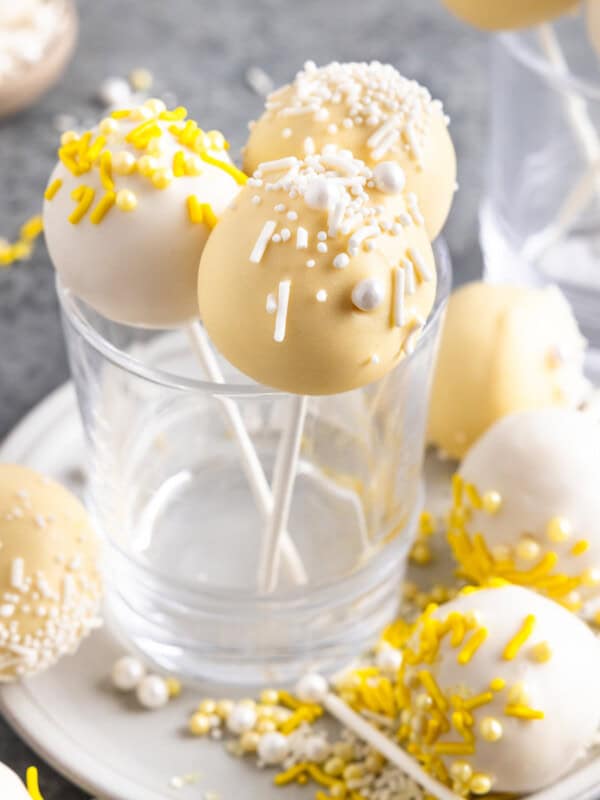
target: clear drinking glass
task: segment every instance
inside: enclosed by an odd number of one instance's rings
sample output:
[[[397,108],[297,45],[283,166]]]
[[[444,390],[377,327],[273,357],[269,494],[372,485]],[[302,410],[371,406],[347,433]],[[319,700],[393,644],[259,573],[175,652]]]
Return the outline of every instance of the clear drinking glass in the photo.
[[[338,396],[310,398],[288,529],[309,579],[304,585],[295,585],[282,567],[276,592],[264,596],[257,589],[258,556],[264,524],[241,463],[239,445],[224,414],[224,403],[235,404],[269,483],[291,396],[256,384],[220,359],[225,384],[204,381],[184,330],[150,331],[116,324],[105,319],[58,286],[70,362],[88,447],[89,463],[88,504],[106,543],[107,615],[126,642],[164,669],[193,681],[206,678],[221,682],[254,683],[289,681],[309,666],[326,670],[350,659],[395,615],[406,561],[423,502],[422,465],[429,386],[437,339],[450,284],[450,264],[444,244],[436,245],[439,283],[435,308],[412,355],[380,382]]]
[[[567,296],[591,348],[588,371],[600,375],[600,60],[588,41],[580,16],[567,16],[554,25],[497,35],[493,40],[490,97],[491,113],[486,195],[481,212],[481,240],[484,253],[486,279],[495,282],[528,283],[534,285],[557,284]]]

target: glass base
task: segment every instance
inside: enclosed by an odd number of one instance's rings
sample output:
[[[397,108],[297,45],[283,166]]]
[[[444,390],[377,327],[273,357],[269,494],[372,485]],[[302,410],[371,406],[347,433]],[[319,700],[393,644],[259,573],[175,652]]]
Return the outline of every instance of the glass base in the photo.
[[[484,279],[490,283],[523,284],[540,287],[550,284],[557,284],[569,302],[582,332],[590,344],[586,360],[586,376],[596,384],[600,382],[600,231],[594,236],[588,231],[576,231],[556,242],[533,263],[524,258],[523,253],[529,242],[515,242],[514,237],[490,202],[485,202],[480,211],[480,240],[484,261]]]

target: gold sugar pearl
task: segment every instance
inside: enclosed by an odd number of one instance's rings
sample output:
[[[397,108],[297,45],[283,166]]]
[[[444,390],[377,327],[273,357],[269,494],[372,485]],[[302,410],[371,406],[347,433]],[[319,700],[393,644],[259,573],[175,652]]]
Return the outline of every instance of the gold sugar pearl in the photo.
[[[136,164],[136,160],[134,155],[127,151],[117,151],[112,157],[112,170],[119,175],[129,175],[135,170]]]
[[[118,192],[116,196],[115,201],[117,208],[122,211],[129,212],[134,211],[137,207],[138,203],[136,195],[131,190],[123,189]]]
[[[502,503],[502,498],[499,492],[491,490],[484,493],[481,499],[481,504],[484,511],[489,514],[495,514],[500,510]]]
[[[197,710],[201,713],[210,716],[217,713],[217,704],[214,700],[210,699],[204,699],[199,705]]]
[[[181,693],[182,689],[182,684],[177,678],[173,677],[169,677],[165,680],[168,692],[170,698],[174,698],[178,697]]]
[[[479,727],[482,738],[488,742],[495,742],[500,740],[503,735],[503,727],[500,721],[493,717],[486,717],[481,720]]]
[[[141,122],[146,121],[152,118],[153,114],[151,110],[144,106],[139,106],[131,110],[129,117],[132,120]]]
[[[139,173],[145,177],[151,177],[158,168],[158,163],[157,159],[152,156],[148,155],[144,155],[138,159],[137,164],[138,169]]]
[[[582,582],[584,586],[590,588],[597,587],[600,583],[600,569],[596,568],[590,568],[585,570],[581,577]]]
[[[344,783],[340,782],[335,782],[329,789],[330,796],[337,799],[344,800],[347,796],[348,790]]]
[[[117,132],[118,130],[118,124],[116,120],[110,117],[102,119],[99,125],[99,132],[105,136],[108,136]]]
[[[60,142],[63,147],[74,142],[78,141],[79,136],[76,132],[72,130],[68,130],[61,135]]]
[[[540,546],[533,538],[525,536],[520,539],[516,547],[516,554],[518,558],[524,561],[533,561],[539,558],[541,549]]]
[[[142,91],[146,91],[152,87],[154,80],[152,73],[147,68],[136,68],[129,74],[129,81],[133,89],[140,92]]]
[[[202,174],[203,170],[203,164],[202,160],[199,156],[192,154],[185,156],[184,165],[185,171],[187,175],[196,176]]]
[[[278,701],[279,697],[278,692],[272,689],[268,689],[261,692],[260,696],[260,700],[262,704],[269,705],[276,705]]]
[[[164,155],[166,150],[164,142],[158,137],[153,137],[148,143],[146,147],[146,153],[151,156],[156,157],[160,157]]]
[[[351,764],[344,769],[343,774],[343,778],[347,783],[347,781],[358,780],[364,776],[364,772],[362,767],[358,764]]]
[[[172,170],[167,168],[160,168],[153,173],[151,179],[154,186],[159,190],[166,189],[172,182],[174,178]]]
[[[240,739],[240,747],[244,753],[251,753],[256,752],[260,741],[260,734],[254,731],[247,731],[243,733]]]
[[[353,759],[355,753],[353,745],[348,742],[338,742],[334,744],[333,749],[334,756],[342,759],[347,762]]]
[[[552,657],[553,653],[550,645],[546,640],[531,647],[529,652],[533,661],[540,663],[547,663]]]
[[[263,734],[270,733],[276,731],[277,727],[276,723],[274,721],[267,719],[260,719],[256,725],[256,729],[258,733]]]
[[[548,524],[546,530],[546,534],[549,540],[555,543],[561,543],[567,541],[572,536],[573,530],[570,521],[564,517],[556,516],[551,519]]]
[[[469,783],[469,788],[472,793],[479,796],[487,794],[491,791],[492,785],[492,781],[490,777],[482,773],[474,774]]]
[[[506,561],[510,560],[511,555],[509,546],[503,545],[497,545],[491,548],[491,553],[495,561],[500,562]]]
[[[190,733],[195,736],[204,736],[211,730],[211,723],[209,718],[206,714],[198,713],[193,714],[188,723],[188,728]]]
[[[346,766],[346,762],[341,758],[337,756],[334,756],[326,761],[323,769],[326,774],[333,777],[338,777],[343,773]]]
[[[414,544],[409,555],[412,562],[420,566],[424,566],[432,562],[432,553],[427,543],[421,541]]]
[[[454,761],[450,767],[450,774],[453,779],[460,783],[467,784],[470,780],[473,774],[473,770],[469,763],[462,761]]]
[[[218,701],[216,705],[216,714],[223,719],[227,718],[231,712],[234,706],[233,701],[227,699]]]
[[[150,110],[156,117],[167,110],[165,103],[161,100],[157,98],[150,98],[144,102],[144,106]]]
[[[428,710],[432,707],[433,703],[432,698],[428,695],[424,693],[421,693],[416,696],[415,700],[415,704],[416,708],[422,711]]]

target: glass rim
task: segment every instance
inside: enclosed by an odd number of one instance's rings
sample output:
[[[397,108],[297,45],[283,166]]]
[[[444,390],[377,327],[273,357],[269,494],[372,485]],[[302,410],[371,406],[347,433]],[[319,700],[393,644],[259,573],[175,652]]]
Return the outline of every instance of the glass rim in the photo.
[[[277,395],[286,396],[291,393],[256,383],[219,383],[175,374],[158,368],[147,366],[139,360],[112,344],[91,325],[79,307],[78,300],[71,292],[63,287],[57,273],[56,278],[56,289],[62,311],[67,321],[88,344],[107,361],[147,382],[180,391],[199,392],[205,394],[240,397]],[[452,271],[450,254],[446,242],[441,236],[431,243],[434,251],[437,275],[436,293],[433,307],[413,352],[397,363],[392,372],[416,357],[425,346],[442,313],[452,285]]]
[[[562,91],[571,93],[576,92],[589,100],[600,101],[600,79],[596,83],[570,71],[563,72],[554,67],[544,56],[533,49],[526,38],[526,34],[531,32],[531,28],[524,31],[506,31],[496,34],[496,40],[512,54],[512,56],[528,68],[539,75],[547,82],[551,84],[556,91]]]

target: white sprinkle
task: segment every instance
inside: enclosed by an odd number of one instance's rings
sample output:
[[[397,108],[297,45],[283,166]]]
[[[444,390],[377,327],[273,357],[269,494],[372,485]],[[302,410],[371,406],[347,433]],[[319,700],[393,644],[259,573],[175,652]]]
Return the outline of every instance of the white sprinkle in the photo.
[[[261,197],[258,195],[254,195],[251,200],[252,204],[257,205],[259,205],[261,202]]]
[[[16,607],[12,604],[2,604],[0,607],[0,617],[6,618],[11,617],[14,613]]]
[[[289,107],[285,108],[278,112],[278,116],[281,117],[299,116],[315,112],[315,107],[308,105],[310,106],[299,106]]]
[[[66,605],[69,605],[72,600],[75,593],[75,582],[74,577],[70,574],[65,574],[63,580],[63,600]]]
[[[262,175],[273,172],[286,170],[298,165],[298,158],[292,156],[265,162],[259,165],[257,172]]]
[[[405,276],[404,268],[394,267],[392,271],[393,279],[393,321],[395,327],[402,327],[405,321],[404,306]]]
[[[277,308],[277,301],[273,293],[268,293],[266,301],[266,309],[267,313],[272,314],[276,312]]]
[[[398,122],[397,118],[391,117],[376,131],[371,135],[367,141],[367,144],[370,149],[375,149],[384,140],[387,135],[394,130]]]
[[[317,245],[317,250],[318,252],[323,254],[328,252],[328,248],[326,243],[324,242],[319,242]]]
[[[377,161],[387,154],[387,153],[401,136],[397,130],[393,130],[384,138],[379,146],[371,152],[372,158]]]
[[[304,151],[305,155],[313,155],[315,152],[315,146],[313,138],[309,136],[304,139],[303,146]]]
[[[285,206],[283,203],[280,203],[274,206],[274,210],[278,213],[280,213],[284,212],[286,207]]]
[[[288,212],[287,213],[287,219],[290,221],[297,221],[298,217],[298,215],[296,211],[292,210]]]
[[[326,302],[328,295],[326,290],[325,289],[321,289],[317,291],[316,296],[316,300],[321,303],[322,303]]]
[[[371,237],[378,236],[380,232],[379,229],[376,225],[367,225],[369,226],[364,226],[358,230],[351,236],[349,244],[350,248],[354,249],[359,247],[362,242]]]
[[[329,112],[327,108],[322,107],[315,113],[314,118],[317,121],[321,122],[326,121],[329,117]]]
[[[327,233],[324,231],[319,231],[317,234],[317,240],[321,242],[327,240]]]
[[[316,264],[316,261],[313,259],[309,259],[308,261],[307,259],[306,266],[308,268],[314,268]]]
[[[19,590],[23,588],[24,568],[24,558],[18,557],[13,559],[11,566],[11,574],[10,583],[13,588]]]
[[[257,66],[252,66],[247,69],[245,74],[246,82],[253,91],[260,96],[266,96],[272,92],[274,87],[273,81],[269,75],[261,68]]]
[[[297,231],[296,242],[296,246],[298,250],[307,249],[308,245],[308,230],[302,227],[298,227]]]
[[[342,156],[334,154],[324,154],[321,158],[321,163],[325,166],[347,175],[353,176],[357,174],[359,170],[359,168],[355,160],[342,157]]]
[[[380,362],[380,358],[378,354],[373,354],[370,359],[371,364],[374,365],[378,365]]]
[[[413,220],[416,225],[422,225],[426,222],[420,210],[418,203],[418,199],[415,193],[411,192],[407,194],[407,202],[410,214]]]
[[[265,223],[257,239],[249,258],[252,263],[260,264],[267,246],[276,227],[276,222],[273,220],[268,220]]]
[[[288,241],[291,237],[291,233],[289,229],[288,228],[284,228],[280,230],[281,240],[284,242]]]
[[[279,343],[284,342],[286,330],[287,315],[291,284],[291,280],[285,280],[279,282],[278,293],[277,310],[274,333],[274,340]]]
[[[414,266],[420,279],[426,282],[429,282],[434,278],[431,270],[425,259],[421,255],[417,249],[410,247],[407,251],[408,255]]]
[[[335,135],[338,131],[338,126],[334,123],[330,123],[327,127],[327,133],[331,135]]]
[[[292,129],[288,127],[287,127],[282,130],[282,134],[281,134],[284,139],[288,139],[291,138],[292,134]]]
[[[411,261],[407,259],[402,259],[400,266],[404,268],[405,272],[405,280],[406,294],[411,295],[415,294],[416,288],[416,281],[414,267]]]
[[[413,158],[418,162],[422,162],[422,152],[413,125],[409,120],[405,127],[405,135],[411,150]]]
[[[46,528],[46,520],[43,515],[39,514],[35,516],[35,522],[36,526],[42,529]]]
[[[281,236],[278,232],[271,237],[271,241],[274,243],[280,243],[281,241]]]
[[[347,267],[350,262],[349,256],[345,253],[339,253],[333,260],[333,267],[337,269],[343,269]]]
[[[347,207],[347,202],[343,195],[342,195],[329,212],[328,229],[329,236],[333,237],[337,236],[338,231]]]

